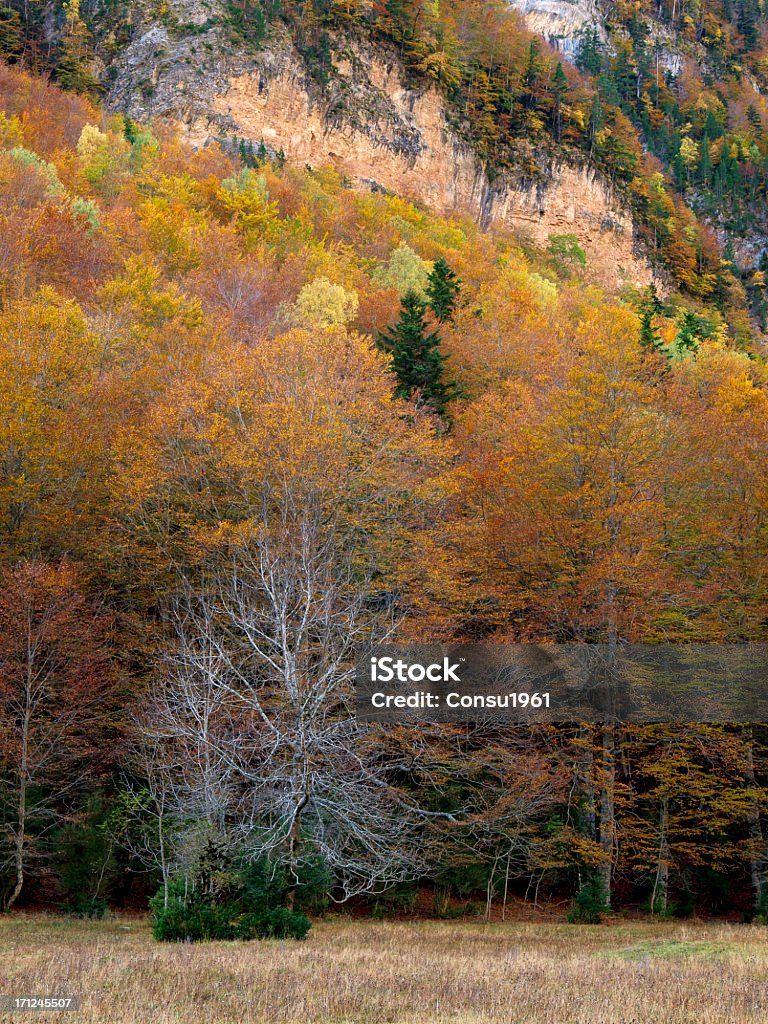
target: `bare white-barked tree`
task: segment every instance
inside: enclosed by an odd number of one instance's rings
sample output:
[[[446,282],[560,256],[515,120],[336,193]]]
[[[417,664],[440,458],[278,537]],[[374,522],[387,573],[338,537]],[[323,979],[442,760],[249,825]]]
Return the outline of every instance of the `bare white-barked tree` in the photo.
[[[163,776],[162,786],[177,837],[188,837],[201,823],[214,830],[248,859],[269,855],[284,864],[295,883],[304,860],[320,857],[333,873],[339,898],[383,889],[416,873],[421,862],[420,817],[389,779],[387,765],[373,732],[354,718],[354,648],[385,638],[393,624],[386,612],[370,610],[366,573],[342,547],[341,534],[318,507],[307,506],[300,512],[283,513],[276,524],[265,515],[257,528],[233,547],[229,563],[211,574],[203,585],[185,590],[171,610],[177,643],[157,679],[151,700],[139,716],[138,727],[152,758],[149,770]]]

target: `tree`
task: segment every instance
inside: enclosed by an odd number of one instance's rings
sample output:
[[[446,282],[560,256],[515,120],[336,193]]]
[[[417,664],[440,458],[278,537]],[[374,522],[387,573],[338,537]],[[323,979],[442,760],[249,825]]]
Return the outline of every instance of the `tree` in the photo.
[[[594,25],[588,25],[582,33],[579,42],[576,60],[577,67],[581,70],[595,76],[599,75],[603,66],[603,48],[598,28]]]
[[[461,288],[461,281],[441,256],[435,263],[429,275],[426,293],[428,304],[437,319],[441,323],[451,320],[453,315]]]
[[[559,143],[562,138],[562,106],[563,100],[568,91],[568,81],[561,61],[558,61],[555,71],[552,77],[552,90],[555,97],[554,117],[556,136]]]
[[[30,860],[43,855],[42,840],[55,826],[68,819],[73,812],[77,794],[103,767],[98,745],[114,728],[108,717],[115,684],[105,641],[105,620],[96,615],[79,592],[73,570],[65,564],[55,568],[42,562],[24,561],[0,573],[0,774],[3,796],[0,805],[5,833],[9,842],[8,858],[13,870],[13,880],[3,902],[6,910],[12,907],[22,892]]]
[[[181,842],[189,846],[203,825],[202,836],[216,835],[249,862],[268,857],[284,866],[293,881],[286,900],[289,908],[303,867],[319,858],[332,873],[345,898],[414,875],[420,862],[419,817],[389,780],[380,745],[353,714],[354,648],[386,635],[388,616],[366,610],[364,582],[357,576],[336,523],[328,522],[319,506],[296,508],[288,491],[276,518],[266,513],[250,534],[234,544],[230,563],[177,603],[173,615],[177,642],[156,685],[150,709],[138,726],[158,758],[154,769],[167,776],[176,823],[188,823]]]
[[[69,0],[64,4],[65,18],[65,26],[57,68],[57,78],[63,87],[77,92],[95,95],[102,91],[101,85],[88,68],[88,64],[92,57],[90,49],[90,34],[80,14],[80,0]]]
[[[676,350],[680,355],[694,353],[698,351],[702,338],[702,325],[699,317],[690,310],[683,310],[678,320],[675,342]]]
[[[655,284],[651,283],[647,289],[640,307],[640,343],[643,349],[650,351],[658,351],[662,346],[661,338],[654,324],[654,317],[658,315],[664,310],[658,295]]]
[[[388,262],[376,268],[372,276],[372,281],[381,288],[393,288],[397,290],[402,298],[410,290],[423,297],[428,284],[430,267],[408,244],[403,242],[391,252]]]
[[[441,339],[437,331],[429,331],[426,319],[427,303],[411,290],[402,299],[399,319],[393,327],[378,334],[381,347],[392,357],[392,369],[400,383],[396,393],[405,398],[419,398],[441,416],[445,415],[448,403],[457,395],[456,384],[446,380],[445,356],[440,352]]]
[[[356,317],[359,307],[359,300],[356,292],[347,290],[341,285],[332,283],[328,278],[320,276],[302,288],[293,307],[289,311],[289,317],[299,326],[329,327],[333,325],[344,326]]]
[[[554,234],[549,236],[547,250],[552,259],[565,271],[575,267],[585,268],[587,264],[586,253],[580,244],[577,236],[573,234]]]

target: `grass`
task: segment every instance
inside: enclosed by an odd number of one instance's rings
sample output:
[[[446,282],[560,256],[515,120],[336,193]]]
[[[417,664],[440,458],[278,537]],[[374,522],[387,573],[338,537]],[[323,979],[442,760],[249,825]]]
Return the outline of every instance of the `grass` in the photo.
[[[364,922],[342,919],[318,923],[305,943],[264,942],[163,945],[153,942],[145,919],[113,917],[103,922],[72,921],[40,915],[0,917],[0,995],[78,994],[83,1002],[78,1012],[0,1014],[3,1024],[25,1020],[66,1024],[264,1024],[445,1024],[751,1024],[768,1020],[768,927],[720,924],[619,922],[602,926],[529,923]]]

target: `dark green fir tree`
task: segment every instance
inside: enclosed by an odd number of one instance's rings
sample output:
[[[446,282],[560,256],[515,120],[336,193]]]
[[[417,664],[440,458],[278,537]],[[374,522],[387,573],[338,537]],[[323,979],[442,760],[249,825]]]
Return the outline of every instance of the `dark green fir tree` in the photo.
[[[429,276],[426,291],[428,305],[439,322],[443,323],[451,320],[453,315],[461,288],[461,281],[443,258],[441,256],[435,263]]]
[[[446,358],[440,350],[441,339],[437,331],[429,330],[427,319],[427,303],[415,291],[408,291],[402,299],[399,319],[392,327],[379,333],[379,344],[392,357],[392,368],[399,382],[396,391],[398,396],[409,399],[417,395],[439,415],[444,418],[449,401],[459,393],[455,383],[447,379]]]
[[[654,317],[663,311],[663,306],[658,296],[655,284],[651,284],[646,291],[640,307],[640,344],[647,351],[661,351],[663,344],[654,324]]]

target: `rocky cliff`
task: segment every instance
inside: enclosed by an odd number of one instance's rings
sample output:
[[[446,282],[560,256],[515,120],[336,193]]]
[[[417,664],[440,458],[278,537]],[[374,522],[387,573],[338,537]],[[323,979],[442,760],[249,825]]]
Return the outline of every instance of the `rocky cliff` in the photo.
[[[390,190],[443,212],[470,215],[483,225],[501,224],[544,246],[552,234],[575,234],[585,250],[594,276],[613,288],[625,284],[644,286],[652,280],[652,272],[635,244],[632,220],[613,190],[588,167],[550,161],[536,179],[520,175],[493,176],[461,137],[436,88],[409,85],[394,55],[362,43],[346,45],[335,54],[332,79],[322,90],[310,77],[287,38],[247,55],[232,53],[206,19],[209,8],[191,9],[185,0],[184,18],[197,17],[195,32],[174,30],[161,23],[148,24],[114,61],[108,104],[140,118],[156,116],[174,120],[192,143],[202,145],[212,138],[246,139],[284,153],[289,161],[317,166],[332,164],[356,187]]]
[[[546,38],[549,43],[570,57],[576,52],[580,35],[588,25],[595,25],[601,32],[602,16],[597,4],[597,0],[509,0],[510,4],[522,14],[528,27]]]

